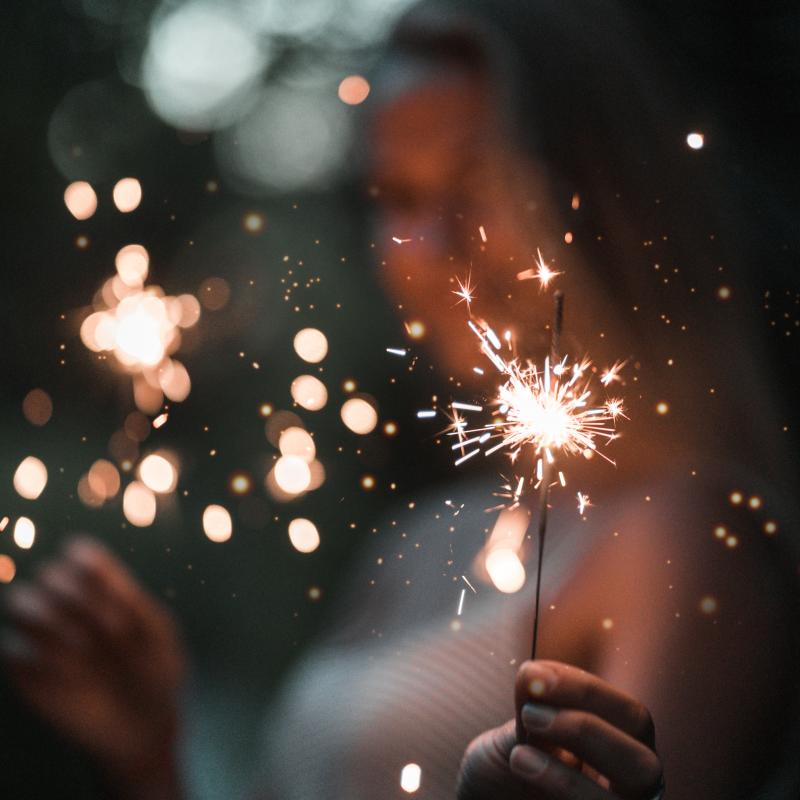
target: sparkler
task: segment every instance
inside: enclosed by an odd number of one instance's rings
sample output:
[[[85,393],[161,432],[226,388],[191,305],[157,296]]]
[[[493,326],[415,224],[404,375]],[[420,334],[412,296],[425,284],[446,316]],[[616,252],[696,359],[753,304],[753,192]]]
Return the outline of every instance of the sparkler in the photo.
[[[541,580],[548,516],[550,488],[558,482],[563,487],[567,482],[563,471],[555,469],[556,455],[600,455],[611,463],[615,463],[598,449],[599,444],[609,443],[618,437],[615,424],[619,417],[625,417],[621,399],[610,399],[599,405],[592,405],[590,362],[587,358],[569,365],[560,354],[560,340],[563,323],[564,295],[558,290],[554,295],[554,316],[551,333],[550,351],[542,369],[531,362],[503,358],[500,340],[488,324],[472,317],[467,324],[479,340],[482,352],[505,379],[491,404],[492,416],[490,423],[468,427],[463,414],[484,412],[484,406],[461,402],[451,402],[452,416],[446,434],[457,438],[452,448],[459,453],[454,465],[458,466],[483,452],[485,456],[504,449],[514,464],[525,449],[533,448],[535,459],[535,475],[519,477],[504,487],[509,510],[519,506],[527,483],[539,492],[538,527],[538,552],[531,657],[535,659],[538,636]],[[625,362],[617,362],[601,374],[600,383],[605,387],[618,379]],[[589,497],[578,492],[579,514],[589,505]],[[538,276],[544,285],[555,273]],[[432,413],[418,412],[419,417]],[[544,263],[540,255],[540,272]]]

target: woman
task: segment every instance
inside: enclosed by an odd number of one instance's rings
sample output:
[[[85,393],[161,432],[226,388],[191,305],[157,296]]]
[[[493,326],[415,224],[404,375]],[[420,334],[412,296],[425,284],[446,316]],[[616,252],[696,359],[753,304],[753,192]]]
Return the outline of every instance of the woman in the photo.
[[[595,462],[570,463],[570,485],[590,488],[596,504],[582,523],[564,494],[554,493],[544,577],[540,661],[527,662],[532,593],[498,594],[484,583],[487,533],[524,532],[526,517],[486,517],[496,479],[478,479],[409,499],[410,507],[377,525],[376,551],[367,554],[331,636],[305,660],[269,717],[261,797],[400,797],[399,777],[405,763],[422,767],[421,796],[471,798],[650,798],[661,795],[664,774],[673,798],[731,798],[792,789],[780,766],[795,731],[796,598],[782,548],[795,523],[780,490],[786,473],[747,308],[719,305],[719,313],[707,314],[713,291],[736,282],[737,251],[716,173],[679,148],[682,118],[652,70],[639,26],[613,2],[506,4],[419,7],[402,22],[374,85],[367,183],[376,204],[381,279],[404,320],[422,320],[444,393],[453,378],[459,398],[491,389],[469,377],[477,356],[464,324],[464,304],[451,309],[452,276],[473,273],[475,314],[512,330],[522,349],[537,358],[546,351],[551,300],[530,281],[520,281],[538,246],[554,264],[568,299],[565,350],[580,357],[586,349],[601,364],[628,357],[625,393],[630,421],[615,452],[617,470]],[[5,650],[21,692],[55,725],[95,754],[119,797],[175,798],[181,795],[174,755],[182,658],[170,620],[110,555],[86,540],[75,544],[30,587],[17,587],[10,606],[19,639]],[[757,511],[728,500],[735,488],[779,519],[780,537],[766,538]],[[463,615],[454,610],[460,588],[470,586]]]

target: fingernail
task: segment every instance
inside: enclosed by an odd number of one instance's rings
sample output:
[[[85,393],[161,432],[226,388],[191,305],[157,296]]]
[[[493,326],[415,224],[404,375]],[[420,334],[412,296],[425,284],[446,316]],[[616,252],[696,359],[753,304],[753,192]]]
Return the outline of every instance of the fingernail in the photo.
[[[550,707],[532,703],[526,703],[521,710],[521,715],[522,721],[526,729],[530,731],[541,731],[548,728],[556,716],[557,711]]]
[[[512,749],[509,760],[511,771],[522,777],[534,777],[539,775],[546,769],[549,760],[545,754],[527,745],[517,745]]]
[[[533,669],[533,676],[530,681],[528,687],[530,695],[535,698],[541,698],[554,686],[557,676],[545,668],[535,663]]]

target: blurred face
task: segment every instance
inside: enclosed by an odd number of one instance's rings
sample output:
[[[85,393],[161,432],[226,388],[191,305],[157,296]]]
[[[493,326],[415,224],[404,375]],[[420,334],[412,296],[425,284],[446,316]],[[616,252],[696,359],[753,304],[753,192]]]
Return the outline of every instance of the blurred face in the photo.
[[[444,368],[463,377],[480,361],[475,341],[464,325],[469,311],[454,292],[469,275],[476,289],[472,312],[491,323],[500,332],[509,328],[508,322],[530,320],[539,308],[546,319],[549,305],[530,280],[523,285],[515,279],[517,273],[532,266],[537,245],[545,249],[552,233],[547,231],[543,184],[530,164],[515,151],[497,115],[489,83],[481,74],[465,69],[442,67],[441,71],[377,108],[370,131],[370,186],[376,198],[378,217],[376,235],[383,286],[408,326],[413,322],[412,333],[425,329],[424,338]]]

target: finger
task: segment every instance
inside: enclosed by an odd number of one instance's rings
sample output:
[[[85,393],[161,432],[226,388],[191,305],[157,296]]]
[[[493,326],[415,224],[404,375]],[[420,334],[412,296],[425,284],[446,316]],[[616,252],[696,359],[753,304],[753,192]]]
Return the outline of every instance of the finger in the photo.
[[[518,670],[515,693],[518,711],[529,700],[563,708],[587,711],[601,718],[653,749],[655,745],[655,731],[652,717],[644,705],[594,675],[572,666],[553,661],[527,661]]]
[[[527,703],[522,707],[521,717],[523,724],[539,746],[543,744],[563,747],[610,779],[614,789],[624,797],[637,798],[652,796],[660,781],[662,770],[659,759],[653,751],[636,739],[593,714],[582,711],[559,709],[536,703]]]
[[[58,603],[52,601],[48,594],[35,585],[20,584],[9,590],[6,600],[6,612],[9,623],[21,633],[40,645],[47,647],[57,647],[73,650],[85,649],[90,641],[84,631],[64,614]]]
[[[78,570],[70,562],[62,561],[46,566],[39,574],[37,586],[63,618],[86,633],[93,647],[103,652],[117,647],[121,635],[125,628],[124,616],[93,586],[85,581]]]
[[[165,609],[144,590],[124,564],[105,547],[92,539],[82,537],[72,541],[68,546],[65,554],[70,563],[76,567],[82,579],[115,608],[118,614],[128,618],[129,622],[144,630],[157,628],[168,615]]]
[[[619,796],[602,787],[574,769],[564,764],[557,758],[551,756],[540,750],[529,745],[518,745],[510,752],[509,765],[512,774],[527,784],[531,790],[535,790],[537,797],[542,796],[550,800],[609,800],[619,800]]]

